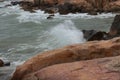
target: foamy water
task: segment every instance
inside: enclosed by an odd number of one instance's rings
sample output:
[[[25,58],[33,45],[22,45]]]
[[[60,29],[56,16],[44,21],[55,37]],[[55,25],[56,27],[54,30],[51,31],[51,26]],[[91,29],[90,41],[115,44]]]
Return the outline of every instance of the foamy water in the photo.
[[[7,60],[8,59],[12,64],[14,66],[21,64],[26,60],[31,57],[41,52],[54,49],[73,44],[82,43],[86,42],[85,41],[84,37],[83,39],[83,33],[80,31],[83,29],[91,29],[102,30],[107,31],[108,30],[111,23],[115,14],[109,13],[104,13],[97,15],[93,16],[86,14],[88,13],[80,14],[81,13],[75,14],[61,15],[58,13],[57,12],[53,18],[54,19],[47,20],[47,17],[50,15],[40,10],[36,10],[36,13],[32,13],[22,10],[19,5],[15,6],[12,6],[4,8],[0,8],[0,51],[0,57],[1,57],[5,60]],[[10,3],[10,1],[0,2],[0,7],[2,7]]]
[[[37,41],[40,45],[36,48],[44,48],[45,50],[47,49],[49,50],[62,47],[63,46],[74,44],[80,43],[84,43],[85,41],[84,37],[83,36],[83,32],[82,34],[81,30],[77,29],[74,24],[71,20],[65,20],[64,22],[57,25],[44,32],[42,33],[44,34],[40,34],[40,36],[37,40]],[[42,41],[44,43],[39,43]],[[44,39],[45,38],[47,39]]]
[[[1,17],[2,16],[13,15],[14,14],[19,16],[15,18],[17,18],[19,21],[20,22],[24,22],[22,23],[29,22],[34,22],[39,24],[42,22],[40,21],[46,20],[49,15],[49,14],[43,12],[45,11],[37,10],[34,12],[36,13],[32,13],[22,10],[19,5],[15,6],[10,6],[2,9],[4,10],[0,12]],[[63,19],[61,20],[66,19],[74,19],[79,18],[83,19],[81,18],[86,19],[101,18],[102,19],[112,17],[113,17],[117,14],[109,13],[104,13],[96,15],[89,15],[86,13],[81,13],[73,14],[71,13],[67,15],[61,15],[58,13],[56,13],[54,17],[54,19]],[[4,1],[6,2],[1,2],[0,5],[0,7],[4,7],[5,5],[10,4],[10,1]]]

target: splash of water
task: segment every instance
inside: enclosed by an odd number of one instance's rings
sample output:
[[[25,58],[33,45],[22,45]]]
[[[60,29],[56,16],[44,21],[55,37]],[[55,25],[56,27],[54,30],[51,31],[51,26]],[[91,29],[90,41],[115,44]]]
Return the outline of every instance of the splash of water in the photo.
[[[53,28],[51,29],[50,33],[53,37],[54,36],[55,39],[59,42],[63,44],[68,44],[81,43],[85,42],[85,39],[83,37],[83,32],[82,34],[81,30],[79,30],[75,27],[74,23],[70,20],[65,20],[65,22],[60,24],[59,24]]]
[[[71,20],[65,20],[64,22],[57,25],[53,27],[49,30],[46,32],[45,31],[43,35],[42,33],[42,37],[39,37],[37,41],[38,42],[42,42],[42,44],[40,43],[39,47],[41,48],[48,49],[48,50],[57,48],[62,47],[68,45],[79,43],[84,43],[85,41],[84,37],[83,39],[83,35],[82,31],[77,29],[74,24]]]

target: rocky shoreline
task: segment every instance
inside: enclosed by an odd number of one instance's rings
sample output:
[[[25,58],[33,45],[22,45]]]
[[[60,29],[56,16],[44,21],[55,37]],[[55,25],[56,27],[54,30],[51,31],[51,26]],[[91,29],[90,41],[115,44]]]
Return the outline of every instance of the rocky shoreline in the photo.
[[[109,40],[104,41],[93,41],[87,42],[83,44],[78,44],[69,46],[59,49],[54,50],[41,53],[35,56],[28,60],[23,64],[17,67],[17,68],[11,80],[48,80],[56,80],[58,78],[57,80],[83,80],[85,79],[88,80],[92,78],[93,76],[93,78],[93,80],[99,80],[102,78],[109,78],[109,80],[119,80],[120,78],[120,63],[119,65],[120,61],[120,37]],[[81,78],[76,79],[76,77],[71,77],[75,74],[70,73],[67,75],[60,78],[59,77],[63,75],[65,75],[66,72],[65,71],[69,72],[74,69],[77,70],[78,68],[78,73],[82,74],[76,76]],[[104,67],[105,64],[110,64],[109,68],[113,68],[113,71],[110,71],[110,74],[109,71],[109,70],[105,68]],[[86,74],[81,72],[82,68],[86,71]],[[100,74],[89,75],[93,73],[102,73]],[[90,67],[85,67],[84,64],[87,66],[87,63],[89,63],[88,66],[92,66]],[[71,66],[73,64],[74,66],[70,68],[70,64]],[[108,76],[103,76],[103,74],[107,75]],[[118,56],[118,59],[116,60],[117,57],[114,56]],[[97,58],[102,58],[97,60],[96,60]],[[88,75],[87,72],[91,71],[90,72]],[[101,78],[97,77],[97,76],[101,76]],[[103,59],[106,57],[107,57],[105,60]],[[75,63],[80,63],[79,65]],[[109,57],[113,57],[114,58],[109,58]],[[113,63],[110,61],[114,61]],[[81,65],[82,66],[84,67],[81,68]],[[104,71],[108,71],[108,72],[104,72]],[[66,78],[68,75],[68,79]],[[111,77],[112,75],[113,77],[112,79]],[[115,77],[117,78],[114,79],[114,76]],[[62,66],[58,65],[61,64]],[[99,67],[100,66],[100,69],[98,69]],[[92,67],[93,65],[95,67]],[[91,60],[93,61],[88,61]],[[82,76],[87,76],[85,77]],[[83,77],[83,79],[82,78],[80,77]],[[98,64],[99,66],[97,66]],[[80,68],[80,72],[79,70]],[[101,72],[100,70],[101,68]],[[114,60],[111,60],[112,59]],[[79,62],[76,62],[77,61]],[[117,71],[114,71],[115,70]],[[60,71],[62,72],[59,72]],[[60,73],[62,74],[59,74]]]
[[[44,52],[37,55],[28,60],[23,64],[17,67],[11,79],[12,80],[119,80],[120,78],[120,39],[119,34],[120,22],[120,15],[117,15],[114,20],[110,30],[107,34],[108,36],[106,37],[110,37],[109,40],[105,40],[101,38],[96,38],[100,36],[97,34],[99,36],[94,36],[93,34],[93,38],[89,41],[85,43],[81,44],[77,44],[68,46],[62,48]],[[116,37],[118,38],[115,38]]]
[[[51,14],[58,13],[62,14],[75,13],[87,13],[93,15],[97,15],[97,13],[99,13],[106,12],[104,13],[113,12],[119,12],[120,10],[120,0],[66,0],[68,1],[64,0],[25,0],[21,1],[17,1],[10,3],[13,5],[19,4],[22,8],[23,9],[27,11],[34,12],[34,10],[40,9],[46,12]]]
[[[84,34],[84,38],[88,41],[86,43],[80,44],[70,45],[62,48],[44,52],[34,56],[21,65],[17,67],[14,73],[13,72],[14,68],[13,70],[10,66],[10,63],[5,63],[4,61],[0,60],[0,68],[2,72],[0,74],[0,80],[3,79],[8,80],[8,77],[9,77],[10,80],[115,80],[120,80],[120,15],[116,15],[114,20],[112,24],[109,32],[98,31],[92,30],[82,30]],[[22,8],[23,9],[27,11],[34,12],[34,10],[36,10],[40,9],[44,11],[53,15],[55,13],[65,14],[72,13],[87,13],[92,15],[96,15],[97,13],[108,12],[119,12],[120,10],[120,0],[22,0],[24,1],[19,1],[11,2],[11,4],[6,6],[16,5],[19,4]],[[10,77],[11,72],[12,73],[14,74],[11,76],[11,79],[10,78]],[[4,76],[9,76],[7,77]]]

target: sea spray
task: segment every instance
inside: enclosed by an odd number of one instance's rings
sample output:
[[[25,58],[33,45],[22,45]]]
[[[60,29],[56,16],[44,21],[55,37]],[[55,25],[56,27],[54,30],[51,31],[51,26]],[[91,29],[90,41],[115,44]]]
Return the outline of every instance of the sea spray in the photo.
[[[83,37],[83,32],[82,34],[81,30],[79,30],[75,27],[74,23],[70,20],[65,20],[64,22],[59,24],[53,28],[51,29],[50,33],[53,37],[54,35],[54,37],[56,40],[64,45],[65,43],[65,45],[70,44],[81,43],[85,42],[85,39]]]
[[[11,65],[15,66],[31,57],[33,57],[32,56],[44,51],[62,47],[68,45],[84,42],[83,36],[80,30],[77,29],[87,29],[106,30],[104,31],[108,30],[110,25],[111,25],[113,18],[115,14],[109,13],[103,13],[95,16],[87,15],[87,13],[81,13],[73,14],[61,15],[58,13],[51,19],[47,20],[46,18],[50,15],[42,11],[37,9],[36,13],[32,13],[22,10],[19,5],[13,6],[5,7],[4,6],[11,3],[10,2],[9,0],[5,0],[5,2],[1,2],[0,5],[0,7],[3,7],[5,8],[0,8],[0,44],[0,57],[6,58],[7,59],[11,61]],[[15,0],[11,0],[13,1]]]
[[[49,50],[62,47],[65,46],[73,44],[82,43],[86,42],[85,41],[84,37],[83,39],[83,34],[81,30],[77,29],[74,24],[71,20],[65,20],[64,22],[59,24],[55,26],[54,26],[47,31],[43,32],[44,33],[39,35],[41,36],[37,39],[37,42],[43,42],[41,43],[37,43],[40,44],[39,47],[40,48],[45,50]]]

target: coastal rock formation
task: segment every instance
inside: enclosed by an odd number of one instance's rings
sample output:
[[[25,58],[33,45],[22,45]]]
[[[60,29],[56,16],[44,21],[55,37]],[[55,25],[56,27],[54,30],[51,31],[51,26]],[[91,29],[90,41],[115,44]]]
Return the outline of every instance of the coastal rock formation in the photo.
[[[101,40],[106,40],[108,35],[106,32],[99,31],[93,30],[82,30],[83,34],[84,34],[84,38],[88,41]]]
[[[120,0],[23,0],[20,5],[22,6],[24,10],[28,10],[30,11],[36,9],[41,9],[47,12],[48,13],[49,13],[55,9],[54,13],[59,12],[61,14],[75,13],[77,12],[82,13],[86,12],[92,14],[96,14],[96,12],[113,12],[120,11]]]
[[[111,39],[115,37],[119,37],[120,35],[120,15],[116,15],[112,24],[109,32],[107,33],[102,31],[90,30],[82,30],[83,34],[84,34],[84,38],[88,41],[101,40],[106,40]]]
[[[109,35],[112,36],[119,36],[120,34],[120,15],[116,15],[113,22],[111,27],[110,30]]]
[[[44,68],[50,66],[57,64],[71,62],[83,60],[88,60],[92,59],[99,58],[107,57],[116,56],[120,55],[120,37],[117,38],[111,39],[112,40],[100,41],[95,41],[87,42],[83,44],[78,44],[69,46],[59,49],[54,50],[41,53],[35,56],[28,60],[22,65],[17,67],[16,71],[15,71],[11,80],[23,80],[24,76],[34,72],[39,71],[39,70]]]
[[[75,62],[69,63],[59,64],[48,67],[47,67],[36,72],[28,75],[24,77],[25,78],[21,80],[120,80],[120,56],[116,56],[118,57],[105,58],[92,60],[82,61]]]
[[[4,62],[0,59],[0,67],[4,66]]]

